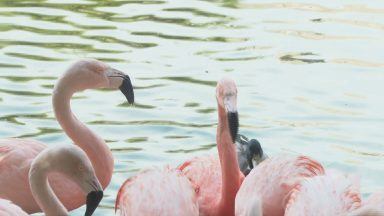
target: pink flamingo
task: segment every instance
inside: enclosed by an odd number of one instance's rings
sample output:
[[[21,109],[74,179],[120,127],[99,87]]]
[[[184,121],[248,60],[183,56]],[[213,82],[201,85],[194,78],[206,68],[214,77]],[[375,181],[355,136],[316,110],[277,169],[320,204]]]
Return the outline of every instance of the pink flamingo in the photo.
[[[345,215],[357,209],[361,206],[361,200],[358,181],[354,178],[352,178],[348,175],[345,175],[335,171],[331,172],[326,172],[326,174],[321,176],[317,176],[310,178],[303,178],[302,181],[298,182],[290,192],[286,206],[285,215],[288,216],[317,216],[340,215]]]
[[[93,214],[103,196],[103,191],[91,163],[83,150],[76,146],[70,145],[52,148],[48,148],[42,151],[38,156],[33,159],[29,173],[29,181],[33,196],[41,208],[47,216],[68,215],[67,210],[55,195],[47,180],[50,173],[56,172],[66,176],[74,181],[81,191],[87,194],[87,204],[85,216],[89,216]],[[0,199],[0,215],[19,216],[26,216],[29,215],[18,206],[7,200]]]
[[[319,163],[306,156],[278,155],[265,160],[252,170],[244,180],[236,196],[236,210],[235,215],[239,216],[252,215],[253,209],[263,213],[264,216],[280,216],[284,215],[286,200],[291,190],[301,181],[303,177],[311,177],[324,174],[324,169]]]
[[[57,119],[64,131],[73,141],[77,145],[84,150],[90,159],[95,170],[97,176],[104,189],[109,183],[112,175],[113,167],[113,157],[108,147],[103,139],[93,132],[77,119],[70,109],[70,98],[75,92],[87,89],[98,88],[120,89],[124,94],[130,103],[134,101],[133,90],[129,77],[121,72],[116,70],[101,62],[96,60],[81,60],[76,63],[66,71],[55,86],[53,93],[53,108]],[[47,146],[39,141],[8,138],[0,140],[0,198],[6,199],[11,201],[29,213],[33,213],[41,211],[38,205],[34,200],[29,186],[28,173],[30,169],[32,160]],[[65,207],[70,210],[74,209],[85,203],[85,199],[82,195],[81,190],[71,181],[67,177],[60,175],[53,175],[50,178],[50,184]]]
[[[384,191],[379,191],[372,194],[366,201],[362,203],[359,188],[359,182],[357,178],[334,171],[328,171],[324,176],[317,176],[310,178],[304,178],[290,192],[286,207],[285,214],[287,216],[320,216],[337,215],[360,216],[384,216]]]
[[[235,82],[230,79],[223,79],[218,82],[216,90],[216,95],[218,106],[218,122],[216,139],[219,157],[214,156],[195,158],[182,164],[179,168],[189,179],[197,192],[200,215],[218,215],[222,216],[229,215],[234,215],[235,207],[235,197],[244,177],[239,168],[237,157],[236,147],[234,143],[237,135],[238,127],[237,100],[237,90]]]
[[[194,216],[198,216],[199,214],[197,200],[195,192],[188,179],[178,170],[167,168],[163,169],[154,169],[143,171],[136,176],[129,178],[120,188],[116,199],[115,210],[122,216],[134,216],[138,215],[143,216],[161,215],[166,216],[171,215]]]
[[[219,152],[220,160],[216,157],[196,158],[185,163],[176,170],[167,168],[164,170],[151,170],[143,172],[129,179],[123,184],[118,193],[116,201],[116,207],[121,215],[125,216],[132,215],[181,215],[185,216],[210,215],[234,215],[234,201],[236,193],[241,183],[243,176],[238,166],[236,148],[234,144],[238,128],[238,121],[236,105],[237,90],[234,81],[227,79],[222,79],[217,86],[216,91],[219,113],[219,121],[217,131],[217,144]]]

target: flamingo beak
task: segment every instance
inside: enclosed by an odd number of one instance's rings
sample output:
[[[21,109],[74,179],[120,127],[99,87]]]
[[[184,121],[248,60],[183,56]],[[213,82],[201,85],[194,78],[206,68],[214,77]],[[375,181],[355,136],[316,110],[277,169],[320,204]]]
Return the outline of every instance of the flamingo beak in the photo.
[[[224,100],[224,104],[227,114],[228,121],[231,137],[234,144],[238,133],[239,124],[239,120],[238,115],[236,104],[236,96],[232,95],[228,95],[230,96],[225,96]]]
[[[103,197],[103,191],[90,191],[92,192],[88,193],[86,201],[86,211],[84,216],[91,216],[98,206]]]
[[[134,103],[134,95],[133,86],[132,84],[129,76],[124,74],[122,77],[123,79],[123,81],[120,87],[119,86],[120,91],[124,94],[129,103],[132,104]]]

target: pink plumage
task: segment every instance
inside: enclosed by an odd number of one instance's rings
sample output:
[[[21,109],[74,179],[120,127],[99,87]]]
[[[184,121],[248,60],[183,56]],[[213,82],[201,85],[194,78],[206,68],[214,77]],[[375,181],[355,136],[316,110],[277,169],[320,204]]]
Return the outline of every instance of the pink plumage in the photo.
[[[360,207],[361,203],[359,188],[359,184],[354,179],[347,175],[336,172],[331,172],[324,175],[310,178],[305,178],[292,189],[286,207],[285,216],[320,216],[341,215],[345,215],[354,210]]]
[[[236,215],[241,216],[245,215],[253,205],[248,203],[254,201],[253,197],[257,197],[261,200],[263,216],[279,216],[284,215],[285,205],[286,200],[285,199],[291,191],[303,177],[311,177],[324,174],[324,170],[320,163],[308,157],[304,156],[278,155],[261,162],[257,167],[253,169],[243,182],[236,197]]]
[[[56,84],[53,92],[52,101],[56,118],[65,132],[72,140],[77,145],[84,150],[91,161],[100,182],[104,189],[109,184],[113,171],[113,159],[112,154],[109,149],[104,140],[80,122],[72,112],[70,106],[70,99],[75,92],[87,89],[98,88],[102,88],[117,89],[124,85],[123,78],[124,74],[112,68],[100,61],[88,59],[89,60],[81,60],[72,65],[63,75]],[[34,140],[20,139],[2,139],[0,142],[0,198],[8,199],[29,213],[33,213],[42,211],[34,200],[29,185],[28,174],[32,161],[42,150],[46,148],[45,144]],[[53,174],[49,176],[49,181],[55,193],[59,198],[67,209],[71,210],[80,206],[85,203],[85,198],[79,187],[70,179],[60,174]]]
[[[181,165],[179,168],[188,178],[191,182],[197,194],[200,211],[204,214],[208,212],[219,202],[220,198],[221,191],[222,185],[222,178],[219,157],[211,155],[213,156],[201,157],[197,157],[190,160]]]
[[[14,204],[8,200],[0,199],[0,215],[3,216],[27,216],[29,215],[25,212],[18,206]]]
[[[197,199],[194,189],[186,177],[178,170],[166,168],[164,169],[153,169],[144,171],[126,181],[121,187],[118,193],[116,201],[116,209],[120,216],[133,216],[140,215],[142,216],[171,215],[195,216],[199,215]]]
[[[237,103],[237,89],[234,80],[224,78],[218,82],[216,90],[216,95],[218,107],[218,123],[216,140],[219,157],[215,156],[201,157],[195,158],[182,164],[179,168],[188,178],[194,187],[198,197],[199,209],[200,215],[219,216],[232,216],[235,212],[235,200],[236,194],[244,178],[239,168],[236,149],[234,142],[237,132],[238,126]]]

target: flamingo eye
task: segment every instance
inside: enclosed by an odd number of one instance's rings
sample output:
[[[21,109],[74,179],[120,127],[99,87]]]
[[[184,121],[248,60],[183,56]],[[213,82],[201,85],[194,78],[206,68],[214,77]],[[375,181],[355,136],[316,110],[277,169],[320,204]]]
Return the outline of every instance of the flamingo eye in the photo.
[[[84,171],[84,169],[85,169],[83,165],[79,165],[78,168],[79,171]]]

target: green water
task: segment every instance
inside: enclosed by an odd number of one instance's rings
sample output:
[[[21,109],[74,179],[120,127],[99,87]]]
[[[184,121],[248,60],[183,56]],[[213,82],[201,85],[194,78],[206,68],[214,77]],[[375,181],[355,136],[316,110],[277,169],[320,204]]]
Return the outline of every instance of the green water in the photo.
[[[215,83],[222,76],[233,77],[238,84],[241,133],[254,138],[258,138],[269,155],[285,152],[302,153],[316,158],[327,167],[361,174],[361,192],[366,195],[380,187],[384,173],[384,2],[377,0],[323,1],[272,1],[264,0],[258,1],[214,0],[210,1],[172,0],[128,0],[116,1],[98,0],[80,1],[10,0],[0,0],[0,137],[20,137],[37,139],[53,146],[62,143],[71,143],[54,119],[50,99],[53,86],[57,78],[72,61],[81,58],[97,58],[133,76],[137,104],[133,107],[127,105],[119,92],[91,90],[80,93],[72,100],[73,108],[78,117],[106,140],[115,157],[115,169],[112,181],[96,215],[112,215],[116,193],[123,181],[143,168],[168,164],[176,165],[193,156],[215,153],[215,128],[217,120],[215,94]],[[82,215],[85,208],[79,208],[72,215]]]

